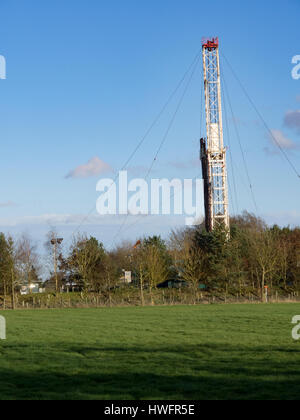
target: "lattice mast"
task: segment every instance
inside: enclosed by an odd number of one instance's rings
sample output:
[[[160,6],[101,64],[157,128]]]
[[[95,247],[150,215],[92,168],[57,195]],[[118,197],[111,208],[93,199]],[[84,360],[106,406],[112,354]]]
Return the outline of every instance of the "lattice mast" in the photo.
[[[206,227],[207,231],[213,231],[217,226],[221,224],[229,230],[230,225],[229,216],[228,193],[227,168],[226,165],[226,148],[224,148],[222,114],[222,106],[219,51],[219,42],[218,38],[207,39],[203,41],[203,61],[206,113],[206,123],[207,139],[201,139],[201,156],[204,185],[205,201]]]

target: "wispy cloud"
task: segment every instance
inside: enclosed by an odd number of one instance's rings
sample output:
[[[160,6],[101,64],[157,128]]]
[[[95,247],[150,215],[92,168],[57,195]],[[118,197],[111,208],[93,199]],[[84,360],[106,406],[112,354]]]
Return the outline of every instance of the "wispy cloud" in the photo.
[[[299,145],[287,137],[285,135],[281,130],[276,130],[274,128],[268,136],[268,139],[272,145],[272,150],[268,147],[265,148],[265,152],[269,154],[277,154],[279,151],[275,148],[279,145],[282,149],[287,150],[293,150],[298,149]]]
[[[247,126],[247,123],[241,119],[237,117],[233,117],[229,119],[235,124],[239,126]]]
[[[93,157],[93,158],[89,160],[86,164],[80,165],[73,170],[70,171],[66,176],[67,180],[69,178],[87,178],[97,176],[101,174],[109,173],[113,172],[113,170],[110,165],[101,160],[99,157]]]
[[[45,214],[38,216],[25,216],[14,218],[0,218],[0,227],[27,226],[73,226],[77,227],[81,224],[83,231],[86,226],[94,225],[92,226],[120,226],[124,225],[125,216],[115,215],[102,216],[96,213],[95,209],[95,213],[88,216],[84,214]],[[154,223],[159,226],[160,225],[164,226],[167,220],[172,226],[182,222],[184,225],[184,216],[153,216],[151,215],[137,216],[129,214],[126,218],[127,220],[128,226],[136,222],[149,224]]]
[[[138,165],[136,166],[132,166],[127,168],[128,173],[133,176],[137,177],[139,176],[143,176],[145,177],[148,173],[151,167],[149,166]],[[152,168],[151,170],[151,174],[155,173],[156,171],[156,170]]]
[[[170,166],[179,170],[186,170],[200,166],[200,161],[196,159],[192,160],[186,161],[173,161],[168,163],[168,166]]]
[[[0,208],[2,208],[15,207],[17,204],[11,201],[7,201],[9,202],[3,202],[1,203],[0,201]]]
[[[295,211],[282,212],[272,213],[268,213],[263,215],[268,224],[272,225],[273,224],[277,224],[281,226],[287,226],[289,225],[293,227],[298,226],[300,226],[300,212],[295,210]]]
[[[110,216],[90,215],[87,220],[85,215],[66,215],[54,214],[52,215],[44,215],[36,217],[21,217],[17,219],[8,219],[0,218],[0,228],[2,232],[12,235],[18,239],[22,233],[28,232],[39,248],[39,252],[43,255],[44,249],[43,244],[48,232],[54,228],[64,240],[64,244],[67,248],[72,241],[73,236],[78,232],[93,236],[103,242],[106,247],[111,248],[125,240],[129,240],[135,243],[139,239],[144,236],[160,235],[164,238],[167,238],[172,230],[185,226],[185,216],[145,216],[141,217],[137,216]],[[124,229],[118,235],[116,242],[112,242],[112,238],[119,232],[122,225]],[[127,221],[124,226],[125,217]]]
[[[297,111],[288,111],[285,116],[284,121],[285,126],[292,129],[295,129],[300,136],[300,110],[295,110]]]

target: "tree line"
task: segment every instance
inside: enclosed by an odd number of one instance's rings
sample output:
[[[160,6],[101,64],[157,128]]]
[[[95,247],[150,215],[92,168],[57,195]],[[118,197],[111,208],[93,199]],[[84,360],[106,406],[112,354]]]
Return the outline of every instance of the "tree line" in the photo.
[[[16,242],[11,236],[0,235],[0,294],[4,300],[10,298],[12,309],[22,286],[27,286],[30,294],[31,285],[38,284],[49,292],[56,293],[78,291],[82,294],[104,295],[109,303],[113,302],[116,291],[125,293],[128,288],[135,289],[139,296],[140,302],[144,306],[146,298],[154,305],[157,294],[169,287],[188,293],[191,303],[199,303],[199,296],[212,294],[221,296],[252,295],[259,299],[264,299],[266,287],[272,293],[283,295],[299,291],[300,281],[300,228],[269,226],[260,218],[246,212],[243,214],[232,218],[230,232],[220,226],[210,233],[205,230],[203,225],[191,228],[183,228],[172,232],[166,241],[157,236],[140,238],[136,243],[124,242],[112,250],[106,250],[101,242],[95,238],[80,234],[74,239],[69,249],[63,249],[63,244],[54,242],[55,233],[50,233],[46,243],[49,256],[50,267],[48,279],[41,280],[40,274],[43,263],[30,239],[24,236]],[[131,272],[131,284],[125,282],[125,272]],[[53,255],[53,242],[56,247]]]

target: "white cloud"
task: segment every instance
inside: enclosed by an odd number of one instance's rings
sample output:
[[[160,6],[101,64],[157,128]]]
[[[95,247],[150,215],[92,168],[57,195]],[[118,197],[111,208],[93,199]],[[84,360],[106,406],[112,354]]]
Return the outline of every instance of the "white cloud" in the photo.
[[[101,174],[109,173],[113,172],[112,168],[98,157],[93,157],[93,158],[89,160],[87,164],[84,164],[77,167],[74,170],[70,171],[66,178],[86,178],[100,175]]]
[[[294,150],[298,148],[298,144],[286,137],[284,133],[282,131],[273,129],[272,131],[271,129],[271,134],[268,135],[268,138],[271,143],[275,147],[279,145],[282,149],[289,150]],[[265,151],[269,153],[274,154],[278,152],[274,149],[270,150],[269,148],[265,148]]]

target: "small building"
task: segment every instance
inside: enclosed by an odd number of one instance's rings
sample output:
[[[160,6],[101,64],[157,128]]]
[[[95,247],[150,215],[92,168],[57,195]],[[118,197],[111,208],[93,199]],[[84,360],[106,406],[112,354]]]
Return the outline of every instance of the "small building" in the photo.
[[[20,287],[20,294],[23,295],[36,294],[40,293],[44,293],[45,291],[45,289],[41,287],[40,283],[35,283],[28,285],[24,285]]]

